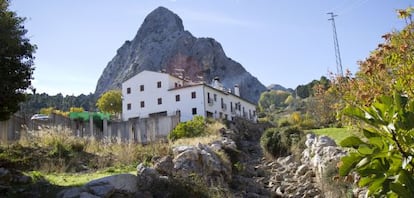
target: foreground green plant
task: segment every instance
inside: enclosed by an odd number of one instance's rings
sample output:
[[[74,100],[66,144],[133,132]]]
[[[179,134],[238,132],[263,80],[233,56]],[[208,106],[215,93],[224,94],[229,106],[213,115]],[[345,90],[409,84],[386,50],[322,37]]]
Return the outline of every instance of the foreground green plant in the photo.
[[[358,184],[362,187],[368,187],[368,195],[373,195],[377,197],[387,196],[388,197],[412,197],[414,194],[414,164],[413,160],[414,152],[414,101],[396,92],[393,96],[382,96],[370,106],[354,107],[347,107],[344,111],[345,114],[363,122],[362,129],[365,138],[361,139],[359,137],[353,136],[344,139],[340,144],[344,147],[354,148],[349,155],[342,158],[339,172],[341,176],[349,175],[354,170],[361,176]]]
[[[299,143],[304,140],[304,132],[296,127],[288,127],[286,128],[270,128],[265,131],[262,136],[260,140],[261,146],[265,152],[273,157],[277,157],[286,156],[294,153],[296,154],[301,152],[299,145],[304,145]]]
[[[204,117],[200,116],[194,116],[192,120],[186,122],[182,122],[178,124],[172,132],[168,135],[168,139],[174,141],[181,138],[190,137],[195,137],[203,135],[203,134],[207,132],[205,130],[206,126],[205,122]]]

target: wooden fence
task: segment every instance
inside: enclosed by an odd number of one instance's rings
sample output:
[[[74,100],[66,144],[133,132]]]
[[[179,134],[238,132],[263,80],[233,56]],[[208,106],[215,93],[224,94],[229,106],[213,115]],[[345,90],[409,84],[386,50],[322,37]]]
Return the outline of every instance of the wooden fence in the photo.
[[[81,137],[94,137],[98,139],[106,138],[112,141],[125,142],[147,143],[150,142],[165,139],[170,131],[172,131],[180,121],[178,115],[133,119],[126,121],[109,121],[105,120],[102,122],[94,122],[91,116],[89,121],[85,122],[77,120],[70,120],[69,118],[58,115],[53,115],[46,121],[37,120],[24,119],[14,115],[10,120],[6,121],[0,122],[0,142],[9,142],[18,140],[23,133],[21,131],[32,131],[45,130],[43,129],[58,127],[67,128],[73,132],[73,135]]]

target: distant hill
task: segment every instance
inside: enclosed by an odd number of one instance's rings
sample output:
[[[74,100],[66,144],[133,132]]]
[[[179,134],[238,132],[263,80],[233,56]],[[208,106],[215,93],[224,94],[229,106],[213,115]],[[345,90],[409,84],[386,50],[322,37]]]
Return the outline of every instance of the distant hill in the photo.
[[[266,89],[271,90],[277,90],[286,91],[292,93],[295,91],[291,88],[286,88],[281,85],[277,84],[272,84],[266,87],[268,88]]]
[[[164,7],[159,7],[150,13],[146,18],[132,41],[127,41],[117,50],[117,54],[107,65],[99,79],[96,86],[95,95],[98,96],[108,90],[121,87],[122,82],[131,77],[144,70],[157,71],[163,70],[171,74],[178,74],[189,78],[194,81],[204,80],[209,84],[214,77],[219,77],[223,85],[227,88],[233,88],[235,84],[239,84],[241,97],[255,103],[257,102],[261,93],[267,89],[259,80],[244,69],[242,65],[228,57],[226,55],[220,43],[211,38],[196,38],[188,31],[184,30],[183,23],[179,16]]]

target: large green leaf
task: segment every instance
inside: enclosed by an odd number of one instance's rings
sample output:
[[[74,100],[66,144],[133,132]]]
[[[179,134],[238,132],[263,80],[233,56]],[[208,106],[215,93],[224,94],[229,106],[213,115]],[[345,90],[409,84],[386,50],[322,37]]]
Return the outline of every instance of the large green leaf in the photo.
[[[373,182],[373,179],[370,177],[364,177],[360,179],[358,183],[359,187],[363,187],[366,186],[372,182]]]
[[[369,139],[368,137],[368,142],[372,145],[376,146],[379,150],[382,150],[384,147],[384,143],[382,138],[380,137],[370,137]]]
[[[358,149],[358,152],[364,155],[368,155],[373,154],[374,150],[367,145],[365,144],[361,144]]]
[[[356,118],[361,120],[365,120],[366,119],[365,112],[362,110],[358,108],[350,106],[347,107],[342,110],[343,114],[348,116]]]
[[[356,164],[358,164],[361,160],[363,158],[355,153],[351,153],[350,155],[342,157],[341,160],[342,163],[339,169],[339,173],[341,176],[345,176],[349,174],[350,171],[354,168],[355,168]]]
[[[341,141],[340,144],[343,147],[349,147],[358,148],[359,146],[360,145],[365,143],[358,137],[354,136],[349,136],[351,137],[348,137]]]
[[[364,136],[368,138],[375,137],[379,137],[380,135],[371,128],[364,128],[363,131]]]
[[[374,178],[372,183],[371,184],[368,188],[368,195],[371,195],[375,193],[380,190],[381,190],[382,185],[386,179],[386,176],[384,175],[380,175]]]

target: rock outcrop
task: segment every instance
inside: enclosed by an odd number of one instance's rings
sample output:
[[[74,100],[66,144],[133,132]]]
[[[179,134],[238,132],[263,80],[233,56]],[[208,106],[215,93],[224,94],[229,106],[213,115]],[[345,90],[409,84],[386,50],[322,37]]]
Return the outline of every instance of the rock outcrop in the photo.
[[[228,88],[232,88],[235,84],[239,84],[241,97],[253,102],[257,102],[261,92],[265,91],[266,87],[259,82],[259,81],[243,68],[243,66],[225,55],[223,48],[218,42],[211,38],[195,38],[189,31],[185,31],[181,19],[175,14],[169,10],[163,7],[159,7],[150,13],[146,18],[132,41],[127,41],[117,50],[117,54],[107,65],[99,79],[95,91],[95,95],[98,96],[108,90],[121,87],[122,82],[131,77],[144,70],[157,71],[165,71],[171,74],[197,81],[203,80],[209,83],[216,76],[220,78],[223,85]]]

